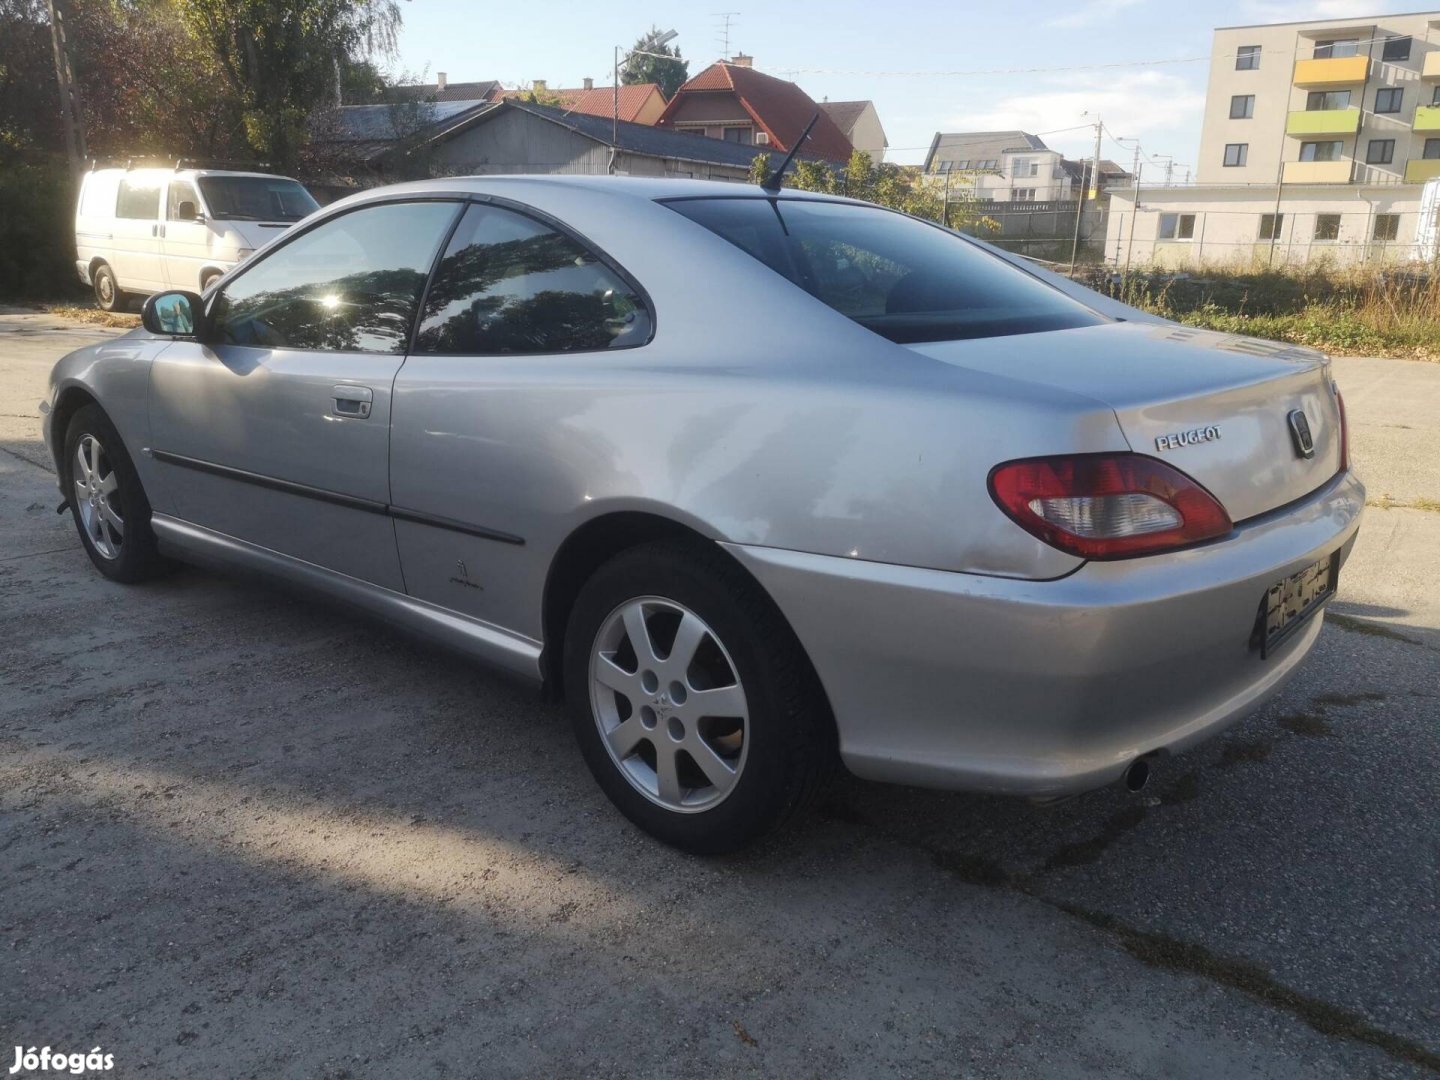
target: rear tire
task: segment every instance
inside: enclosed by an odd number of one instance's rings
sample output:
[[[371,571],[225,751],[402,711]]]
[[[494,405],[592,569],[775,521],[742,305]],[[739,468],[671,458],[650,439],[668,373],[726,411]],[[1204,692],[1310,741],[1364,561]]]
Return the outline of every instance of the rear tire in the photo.
[[[93,286],[97,304],[100,309],[108,312],[123,311],[129,302],[129,295],[121,289],[109,264],[101,263],[96,268],[92,276]]]
[[[151,509],[136,471],[114,424],[97,404],[83,405],[70,420],[65,437],[62,480],[77,531],[93,564],[107,578],[124,583],[136,583],[159,575],[167,569],[167,562],[160,556],[150,521]]]
[[[632,822],[663,842],[697,855],[732,851],[783,825],[811,801],[834,763],[833,726],[822,689],[797,639],[769,598],[732,560],[713,546],[666,541],[629,549],[602,566],[581,589],[568,622],[564,656],[565,685],[575,731],[587,764],[605,793]]]

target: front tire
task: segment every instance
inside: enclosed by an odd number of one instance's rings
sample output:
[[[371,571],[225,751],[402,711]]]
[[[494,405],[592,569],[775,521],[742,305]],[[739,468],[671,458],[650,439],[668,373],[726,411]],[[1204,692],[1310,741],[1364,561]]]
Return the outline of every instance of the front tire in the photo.
[[[732,851],[781,826],[810,802],[834,762],[833,725],[818,681],[800,645],[772,602],[734,562],[712,546],[663,542],[630,549],[603,565],[582,588],[568,623],[564,660],[565,683],[575,731],[587,763],[605,793],[630,820],[661,841],[697,855]]]
[[[80,407],[71,419],[65,436],[62,480],[77,531],[92,562],[105,577],[124,583],[136,583],[156,576],[165,570],[150,523],[151,509],[136,471],[114,424],[97,404]]]
[[[120,287],[112,269],[108,264],[102,263],[93,272],[93,286],[97,304],[100,309],[108,312],[123,311],[127,304],[129,297]]]

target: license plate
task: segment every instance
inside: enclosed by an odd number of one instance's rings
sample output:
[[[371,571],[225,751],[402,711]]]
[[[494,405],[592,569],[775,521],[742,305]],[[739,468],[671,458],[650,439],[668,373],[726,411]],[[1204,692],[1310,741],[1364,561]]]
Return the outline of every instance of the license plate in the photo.
[[[1260,605],[1255,634],[1258,638],[1262,657],[1299,629],[1335,592],[1339,566],[1338,553],[1333,553],[1323,559],[1275,584],[1267,592]]]

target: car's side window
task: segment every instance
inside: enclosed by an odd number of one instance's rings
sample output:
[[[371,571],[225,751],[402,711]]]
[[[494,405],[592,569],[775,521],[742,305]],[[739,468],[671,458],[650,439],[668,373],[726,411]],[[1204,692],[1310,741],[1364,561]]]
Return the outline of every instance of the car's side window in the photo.
[[[471,205],[452,237],[425,302],[416,348],[420,352],[448,354],[547,353],[600,350],[641,345],[649,340],[652,323],[643,299],[631,285],[575,239],[535,219],[496,205]]]
[[[258,347],[357,352],[401,353],[405,350],[427,276],[443,239],[460,206],[455,202],[429,201],[366,206],[326,221],[283,246],[240,275],[217,296],[209,319],[217,343]]]
[[[180,213],[181,203],[190,203],[193,209],[198,211],[199,201],[194,186],[184,181],[170,181],[167,198],[167,220],[172,221],[185,220]]]
[[[159,218],[160,185],[157,181],[126,177],[119,186],[116,208],[116,217],[122,219],[155,221]]]

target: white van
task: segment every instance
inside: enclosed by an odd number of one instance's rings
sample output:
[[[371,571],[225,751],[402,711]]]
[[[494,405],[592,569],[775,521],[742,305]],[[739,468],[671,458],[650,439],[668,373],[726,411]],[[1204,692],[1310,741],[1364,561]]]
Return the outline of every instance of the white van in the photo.
[[[172,289],[203,291],[227,270],[319,206],[307,190],[294,179],[261,173],[178,168],[97,168],[85,174],[76,215],[77,270],[82,281],[92,286],[101,309],[121,309],[130,297]]]

